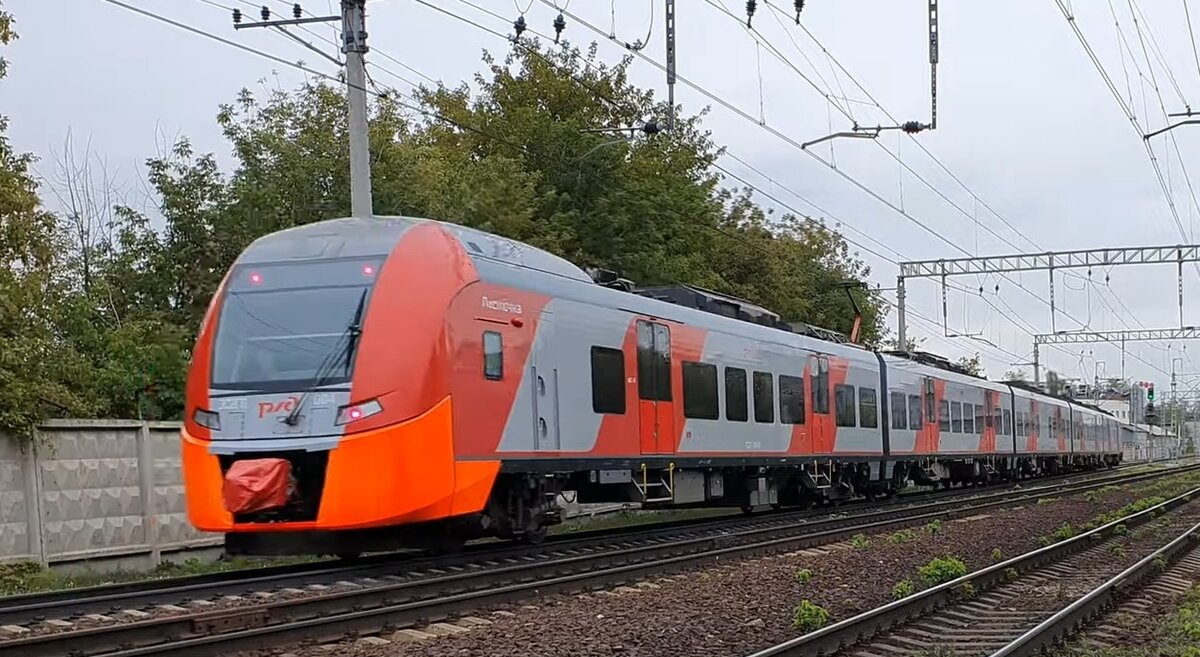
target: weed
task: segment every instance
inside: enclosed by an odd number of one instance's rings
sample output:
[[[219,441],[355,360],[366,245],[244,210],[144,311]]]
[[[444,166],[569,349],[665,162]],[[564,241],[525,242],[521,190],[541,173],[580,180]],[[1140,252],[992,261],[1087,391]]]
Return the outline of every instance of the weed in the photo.
[[[893,586],[892,593],[892,597],[897,600],[902,599],[911,595],[915,592],[915,588],[909,579],[904,579]]]
[[[825,626],[828,622],[829,618],[829,614],[826,609],[806,599],[800,602],[793,610],[793,628],[806,633],[815,631]]]
[[[911,529],[904,529],[888,536],[889,543],[896,544],[900,544],[910,542],[916,539],[917,535],[915,531]]]
[[[1083,498],[1086,502],[1092,503],[1096,502],[1099,498],[1099,493],[1095,490],[1084,493]]]
[[[994,548],[991,554],[991,557],[994,562],[998,562],[1003,561],[1003,552],[998,548]]]
[[[1005,580],[1009,582],[1014,581],[1019,577],[1019,573],[1016,568],[1011,567],[1004,570],[1004,574]]]
[[[926,524],[923,529],[926,533],[933,534],[937,534],[940,530],[942,526],[942,522],[940,519],[936,519]]]
[[[1037,543],[1039,547],[1047,547],[1054,542],[1049,536],[1042,536],[1037,539]]]
[[[800,584],[806,584],[810,582],[812,578],[812,570],[805,568],[797,571],[794,575],[795,581]]]
[[[1118,524],[1113,529],[1113,534],[1117,536],[1127,536],[1131,533],[1128,528],[1125,524]]]
[[[975,588],[971,582],[967,582],[962,584],[960,588],[960,592],[961,596],[965,599],[970,599],[974,598],[977,592]]]
[[[1168,566],[1168,562],[1164,554],[1158,554],[1153,558],[1152,563],[1155,570],[1159,572],[1164,572]]]
[[[863,534],[856,534],[851,541],[852,547],[857,550],[864,549],[870,545],[870,540]]]
[[[1063,523],[1051,536],[1052,542],[1060,542],[1071,538],[1075,536],[1076,532],[1070,523]]]
[[[1052,504],[1060,500],[1062,498],[1049,497],[1045,497],[1047,498],[1042,498],[1037,501],[1037,506],[1043,506],[1047,505]]]
[[[918,569],[919,576],[927,585],[932,586],[950,581],[967,574],[968,570],[965,563],[957,557],[949,556],[945,557],[936,557],[927,564]]]
[[[1111,546],[1109,550],[1114,556],[1122,557],[1126,555],[1127,551],[1124,545],[1118,543]]]

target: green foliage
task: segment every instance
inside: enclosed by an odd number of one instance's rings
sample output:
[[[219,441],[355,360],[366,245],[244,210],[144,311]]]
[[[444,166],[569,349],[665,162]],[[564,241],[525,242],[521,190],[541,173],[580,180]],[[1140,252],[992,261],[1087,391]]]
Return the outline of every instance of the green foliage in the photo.
[[[799,570],[793,575],[796,582],[803,585],[809,583],[812,578],[812,570],[805,568]]]
[[[960,586],[959,593],[962,598],[967,599],[971,599],[975,597],[977,593],[976,587],[970,582],[965,582]]]
[[[894,533],[888,536],[889,543],[898,544],[907,543],[913,541],[917,538],[917,533],[911,529],[907,528]]]
[[[857,534],[852,537],[851,544],[854,549],[859,550],[864,549],[870,545],[870,541],[864,534]]]
[[[1062,498],[1048,497],[1040,498],[1037,502],[1037,506],[1043,506],[1055,503]]]
[[[1076,532],[1070,523],[1064,523],[1051,534],[1052,541],[1059,542],[1069,539],[1075,536]]]
[[[1003,552],[998,548],[994,548],[991,554],[991,557],[994,562],[998,562],[1003,561]]]
[[[1127,550],[1125,546],[1121,543],[1117,543],[1110,546],[1109,551],[1115,556],[1122,557],[1127,554]]]
[[[942,526],[942,522],[940,519],[936,519],[924,525],[923,529],[926,533],[933,534],[937,534],[940,530]]]
[[[1128,536],[1130,532],[1127,526],[1123,524],[1120,524],[1113,527],[1113,534],[1119,536]]]
[[[967,565],[961,559],[951,556],[936,557],[927,564],[918,568],[918,574],[922,581],[929,586],[933,586],[956,579],[968,573]]]
[[[1010,567],[1005,569],[1004,574],[1005,580],[1009,582],[1014,581],[1019,577],[1019,573],[1016,568]]]
[[[1167,558],[1162,554],[1157,554],[1152,560],[1152,564],[1155,570],[1159,572],[1163,572],[1167,570],[1169,564]]]
[[[1083,499],[1088,502],[1091,503],[1095,502],[1099,499],[1100,495],[1097,490],[1087,491],[1087,492],[1083,494]]]
[[[372,102],[370,128],[375,213],[430,217],[487,230],[541,247],[579,264],[614,270],[642,285],[688,282],[766,305],[784,318],[849,333],[855,316],[841,282],[867,280],[870,271],[841,235],[818,218],[773,215],[755,203],[748,190],[723,188],[714,164],[720,152],[697,116],[679,117],[675,131],[611,144],[611,136],[584,130],[605,126],[637,124],[646,117],[666,115],[665,104],[629,82],[626,61],[606,67],[592,49],[542,46],[531,40],[500,59],[485,54],[484,69],[471,86],[429,88],[418,93],[428,114],[412,113],[388,98]],[[0,430],[29,436],[39,421],[52,416],[103,416],[178,419],[183,411],[183,380],[195,336],[220,281],[240,251],[263,234],[349,214],[349,186],[346,106],[338,86],[308,83],[292,91],[244,92],[217,111],[217,122],[233,154],[231,169],[221,170],[214,155],[196,152],[185,138],[146,163],[146,179],[156,207],[145,212],[106,201],[69,207],[58,218],[42,209],[28,156],[12,152],[0,118]],[[863,313],[862,340],[872,346],[882,339],[886,305],[876,292],[854,291]],[[98,187],[83,166],[67,161],[56,195]],[[15,38],[9,16],[0,11],[0,45]],[[429,117],[447,117],[466,129]]]
[[[829,618],[829,614],[826,609],[806,599],[800,602],[793,610],[793,628],[806,633],[815,631],[825,626],[828,622]]]
[[[909,579],[904,579],[894,585],[892,592],[892,597],[897,600],[902,599],[911,595],[915,592],[915,587]]]

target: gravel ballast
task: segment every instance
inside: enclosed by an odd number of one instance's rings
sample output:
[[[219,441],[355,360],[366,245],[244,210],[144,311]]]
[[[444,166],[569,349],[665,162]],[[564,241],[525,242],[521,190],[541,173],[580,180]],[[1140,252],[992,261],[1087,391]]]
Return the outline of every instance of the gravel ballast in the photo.
[[[806,599],[828,610],[831,623],[888,602],[896,583],[908,579],[916,590],[923,588],[916,570],[937,556],[954,555],[975,570],[1033,549],[1067,522],[1075,527],[1146,496],[1176,494],[1184,489],[1177,483],[1173,492],[1163,481],[982,513],[935,526],[913,527],[911,532],[873,535],[821,548],[740,561],[618,589],[581,595],[556,595],[503,608],[504,614],[476,613],[492,623],[434,639],[404,641],[399,635],[390,643],[362,642],[291,650],[304,657],[337,654],[359,657],[402,657],[422,654],[436,657],[501,656],[571,657],[680,654],[722,657],[746,654],[797,635],[791,624],[791,608]]]

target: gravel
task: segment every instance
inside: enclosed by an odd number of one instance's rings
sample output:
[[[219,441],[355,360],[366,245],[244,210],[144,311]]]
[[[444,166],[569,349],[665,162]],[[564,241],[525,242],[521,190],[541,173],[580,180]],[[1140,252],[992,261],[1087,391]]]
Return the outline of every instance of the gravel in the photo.
[[[400,657],[425,654],[432,657],[511,656],[559,657],[646,656],[672,653],[726,657],[746,654],[797,635],[791,626],[791,609],[804,598],[827,609],[833,622],[891,601],[893,585],[908,578],[918,591],[922,586],[916,569],[938,556],[953,555],[963,560],[971,571],[993,563],[996,549],[1003,560],[1038,547],[1038,540],[1068,522],[1076,527],[1102,513],[1120,508],[1139,497],[1126,489],[1109,490],[1090,501],[1079,495],[1044,503],[1004,509],[947,522],[938,527],[913,528],[911,540],[893,543],[888,534],[867,536],[865,547],[862,540],[811,550],[738,561],[669,578],[651,580],[638,586],[584,595],[555,595],[502,609],[514,614],[489,616],[493,623],[467,632],[423,641],[370,646],[364,642],[296,649],[292,652],[303,657],[322,657],[333,654],[357,657]],[[799,570],[809,570],[812,578],[802,584]],[[256,657],[280,652],[258,651]]]

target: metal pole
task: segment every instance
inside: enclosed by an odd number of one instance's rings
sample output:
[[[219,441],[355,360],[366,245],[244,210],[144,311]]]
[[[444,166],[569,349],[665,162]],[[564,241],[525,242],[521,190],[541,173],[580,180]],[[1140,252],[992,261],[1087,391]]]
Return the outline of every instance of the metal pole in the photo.
[[[365,0],[342,0],[343,38],[342,50],[345,55],[349,122],[351,193],[351,214],[355,217],[370,217],[373,213],[370,164],[368,114],[365,65],[364,56],[368,49],[366,44],[367,34],[365,27]]]
[[[1055,298],[1054,271],[1054,259],[1052,254],[1049,259],[1049,265],[1048,269],[1049,275],[1049,296],[1051,315],[1051,333],[1056,332],[1055,321],[1056,323]]]
[[[666,0],[666,18],[665,22],[666,42],[666,71],[668,90],[668,100],[669,106],[668,129],[674,129],[676,114],[674,88],[676,80],[675,9],[675,0]]]
[[[1033,346],[1033,361],[1034,383],[1035,387],[1040,387],[1040,369],[1039,350],[1039,346],[1036,341]]]
[[[897,310],[898,332],[898,349],[907,351],[906,314],[905,306],[906,302],[905,280],[902,275],[897,278]]]

